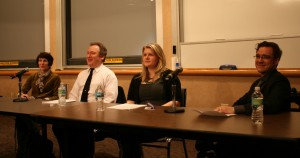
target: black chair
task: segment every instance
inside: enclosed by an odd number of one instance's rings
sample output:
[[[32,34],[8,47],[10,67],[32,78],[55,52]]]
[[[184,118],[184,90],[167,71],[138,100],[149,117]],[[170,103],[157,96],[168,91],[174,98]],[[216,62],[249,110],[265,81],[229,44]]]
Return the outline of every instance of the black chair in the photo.
[[[126,103],[126,98],[123,87],[119,86],[118,87],[118,95],[116,100],[116,104],[117,103],[121,104]]]
[[[291,91],[291,103],[294,103],[298,105],[298,107],[297,108],[293,107],[291,107],[291,111],[293,111],[300,112],[300,92],[298,92],[296,88],[292,88]]]
[[[146,143],[142,143],[141,146],[151,147],[158,148],[162,148],[167,149],[167,157],[170,158],[171,154],[171,142],[174,141],[181,141],[182,143],[185,154],[185,157],[188,158],[188,153],[187,151],[185,139],[180,138],[176,138],[164,137],[159,139],[154,142]],[[181,107],[185,107],[186,105],[186,98],[187,92],[186,88],[182,88],[181,91],[182,98]],[[165,144],[160,144],[162,143],[167,143]]]

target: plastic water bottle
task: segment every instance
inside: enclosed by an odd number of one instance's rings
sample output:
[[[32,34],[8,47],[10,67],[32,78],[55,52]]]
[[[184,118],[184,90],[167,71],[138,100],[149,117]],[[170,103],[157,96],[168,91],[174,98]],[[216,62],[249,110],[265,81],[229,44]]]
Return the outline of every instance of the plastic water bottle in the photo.
[[[58,101],[60,106],[65,106],[66,104],[66,84],[61,83],[58,89],[58,94],[59,98]]]
[[[255,90],[253,94],[252,95],[252,114],[251,118],[253,123],[256,124],[263,124],[264,117],[263,114],[263,95],[260,90],[260,87],[255,87]]]
[[[103,102],[104,97],[104,93],[100,85],[98,85],[95,91],[95,98],[97,103],[96,104],[96,111],[105,111],[105,106]]]
[[[172,67],[171,68],[173,71],[176,70],[177,66],[178,68],[179,63],[178,59],[176,55],[173,55],[172,58],[172,66],[171,64]]]
[[[176,47],[177,46],[173,45],[173,53],[171,61],[172,63],[171,68],[173,71],[177,69],[175,68],[178,68],[180,65],[179,60],[176,54]]]

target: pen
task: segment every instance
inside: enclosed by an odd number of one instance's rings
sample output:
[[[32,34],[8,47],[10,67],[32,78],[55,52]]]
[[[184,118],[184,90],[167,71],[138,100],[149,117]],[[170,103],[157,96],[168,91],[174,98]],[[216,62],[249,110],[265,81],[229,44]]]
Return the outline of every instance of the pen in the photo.
[[[155,106],[149,102],[146,104],[146,105],[150,107],[152,108],[150,109],[155,109]]]

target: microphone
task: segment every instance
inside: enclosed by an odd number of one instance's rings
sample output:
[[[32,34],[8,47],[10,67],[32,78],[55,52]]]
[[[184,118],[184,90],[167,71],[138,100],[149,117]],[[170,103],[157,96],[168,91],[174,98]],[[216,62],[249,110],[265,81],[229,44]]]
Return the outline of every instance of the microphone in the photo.
[[[10,78],[13,79],[17,77],[20,77],[25,73],[29,71],[29,69],[27,66],[26,68],[20,71],[15,74],[10,75]]]
[[[183,71],[182,67],[177,67],[179,68],[175,68],[177,69],[175,70],[169,74],[165,77],[165,80],[169,80],[173,78]]]

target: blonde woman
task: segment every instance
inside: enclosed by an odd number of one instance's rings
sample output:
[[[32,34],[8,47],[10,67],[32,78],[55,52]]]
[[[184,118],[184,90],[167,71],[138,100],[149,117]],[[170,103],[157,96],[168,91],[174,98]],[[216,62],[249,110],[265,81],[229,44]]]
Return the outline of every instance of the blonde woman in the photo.
[[[128,93],[127,102],[129,104],[151,104],[155,106],[172,106],[172,84],[176,84],[176,106],[180,106],[181,96],[181,84],[179,79],[176,75],[170,80],[165,79],[168,74],[172,73],[172,71],[166,68],[166,59],[163,51],[161,47],[157,44],[152,43],[147,45],[143,47],[142,52],[142,72],[134,75],[131,81]],[[131,135],[127,134],[119,137],[119,143],[121,143],[121,158],[141,158],[142,154],[140,143],[145,142],[149,142],[156,141],[160,136],[149,135],[145,136],[141,134],[142,135]]]
[[[145,104],[150,103],[155,106],[172,106],[172,84],[176,84],[176,106],[179,106],[181,101],[181,84],[179,79],[176,75],[173,80],[165,80],[165,77],[173,71],[166,68],[166,60],[165,55],[162,49],[158,44],[153,43],[147,45],[143,47],[142,52],[142,72],[138,73],[139,74],[134,75],[131,81],[128,93],[127,103],[132,104]]]

